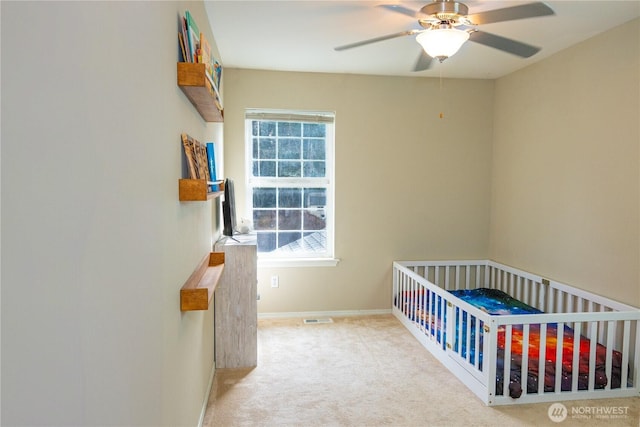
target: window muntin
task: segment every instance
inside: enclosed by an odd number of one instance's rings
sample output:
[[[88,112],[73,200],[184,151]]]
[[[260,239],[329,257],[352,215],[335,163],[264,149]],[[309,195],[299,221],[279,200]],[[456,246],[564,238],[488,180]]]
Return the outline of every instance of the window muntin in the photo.
[[[333,258],[333,114],[319,113],[306,113],[300,114],[249,110],[246,117],[248,177],[248,200],[261,258]]]

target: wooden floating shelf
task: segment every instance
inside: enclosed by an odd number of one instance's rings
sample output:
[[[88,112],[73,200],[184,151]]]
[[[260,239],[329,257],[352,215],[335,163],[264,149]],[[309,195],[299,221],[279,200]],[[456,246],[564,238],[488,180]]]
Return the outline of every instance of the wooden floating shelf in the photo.
[[[224,268],[224,260],[225,256],[224,252],[212,252],[204,257],[196,269],[182,287],[180,291],[180,301],[181,311],[208,310],[213,295]]]
[[[204,201],[221,196],[224,192],[224,181],[207,181],[203,179],[179,179],[179,201]],[[209,188],[213,185],[217,185],[220,191],[211,192]]]
[[[179,62],[177,65],[177,84],[182,90],[206,122],[223,122],[223,110],[219,100],[218,90],[212,85],[206,75],[204,63],[197,63]]]

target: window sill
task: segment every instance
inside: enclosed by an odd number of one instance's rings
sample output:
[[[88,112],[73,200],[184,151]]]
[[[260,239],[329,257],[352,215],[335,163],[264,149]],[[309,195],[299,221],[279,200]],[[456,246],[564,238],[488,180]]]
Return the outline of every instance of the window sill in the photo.
[[[332,258],[264,258],[262,259],[258,258],[258,267],[330,267],[335,267],[340,261],[340,259]]]

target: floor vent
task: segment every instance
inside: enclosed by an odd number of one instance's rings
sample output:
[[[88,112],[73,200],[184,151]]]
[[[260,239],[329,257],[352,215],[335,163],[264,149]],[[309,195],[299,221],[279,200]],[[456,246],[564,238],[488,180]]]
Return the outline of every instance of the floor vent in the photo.
[[[307,324],[320,324],[333,323],[333,320],[330,318],[315,318],[311,319],[304,319],[304,323]]]

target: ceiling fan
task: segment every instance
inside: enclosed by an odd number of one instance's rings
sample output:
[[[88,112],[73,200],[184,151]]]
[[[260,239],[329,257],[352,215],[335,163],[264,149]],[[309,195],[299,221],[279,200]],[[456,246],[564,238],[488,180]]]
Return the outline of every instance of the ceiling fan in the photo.
[[[414,35],[423,48],[413,70],[422,71],[430,68],[434,58],[441,62],[456,53],[467,40],[497,49],[520,57],[527,58],[538,52],[541,48],[508,38],[478,30],[476,26],[486,24],[543,16],[554,15],[554,11],[544,3],[538,2],[491,10],[474,14],[468,14],[468,7],[463,3],[452,0],[434,0],[416,12],[400,5],[392,4],[379,6],[389,10],[416,18],[423,30],[413,29],[336,47],[335,51],[340,51],[395,38]]]

